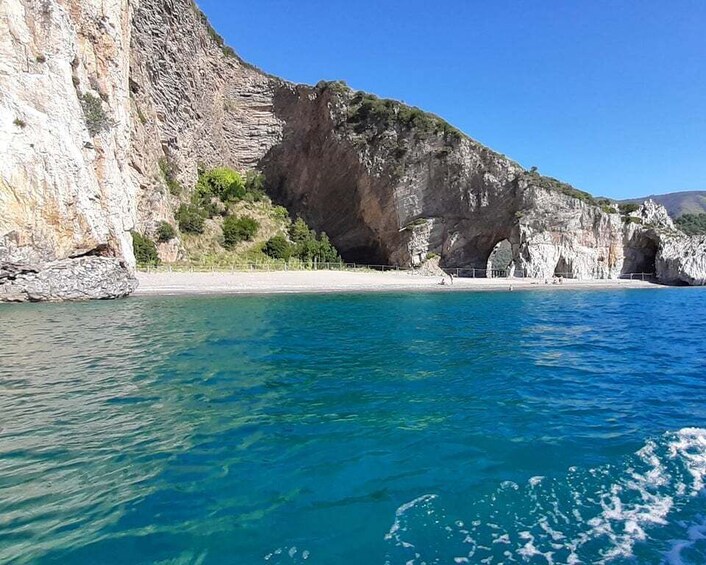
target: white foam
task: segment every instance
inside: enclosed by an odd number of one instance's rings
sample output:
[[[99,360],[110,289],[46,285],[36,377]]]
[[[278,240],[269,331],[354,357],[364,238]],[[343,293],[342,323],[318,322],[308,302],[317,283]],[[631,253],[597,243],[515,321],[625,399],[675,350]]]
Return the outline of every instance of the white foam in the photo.
[[[472,557],[474,562],[492,562],[518,559],[540,559],[574,564],[587,562],[606,563],[616,559],[631,559],[636,544],[647,540],[662,527],[670,523],[669,518],[692,498],[703,492],[706,484],[706,430],[699,428],[685,428],[655,441],[649,441],[633,456],[622,463],[582,471],[572,466],[564,479],[549,479],[543,476],[531,476],[523,488],[511,481],[501,483],[498,490],[476,504],[478,514],[463,521],[450,522],[444,531],[457,536],[458,543],[473,544],[473,550],[464,559]],[[400,538],[401,519],[408,510],[420,504],[429,505],[423,509],[428,515],[435,514],[435,524],[444,519],[435,504],[436,495],[423,495],[401,506],[396,512],[395,521],[385,538],[396,541],[399,548],[412,544]],[[668,557],[670,563],[679,563],[684,549],[706,539],[706,522],[691,526],[686,539],[674,543]],[[415,527],[429,527],[410,522],[405,525],[411,536]],[[415,552],[424,556],[424,550],[420,546]]]

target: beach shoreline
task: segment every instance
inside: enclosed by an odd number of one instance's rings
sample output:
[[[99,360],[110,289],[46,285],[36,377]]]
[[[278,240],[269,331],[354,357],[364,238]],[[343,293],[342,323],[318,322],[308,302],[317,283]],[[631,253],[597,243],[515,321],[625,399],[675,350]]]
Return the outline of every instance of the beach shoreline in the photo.
[[[258,272],[137,272],[139,285],[133,296],[204,295],[260,295],[283,294],[323,294],[389,292],[426,292],[556,290],[602,290],[667,288],[661,285],[640,280],[612,279],[580,280],[566,279],[560,284],[545,284],[543,280],[536,279],[476,278],[454,278],[453,285],[446,276],[444,285],[440,284],[441,276],[424,276],[407,272],[345,271],[282,271]]]

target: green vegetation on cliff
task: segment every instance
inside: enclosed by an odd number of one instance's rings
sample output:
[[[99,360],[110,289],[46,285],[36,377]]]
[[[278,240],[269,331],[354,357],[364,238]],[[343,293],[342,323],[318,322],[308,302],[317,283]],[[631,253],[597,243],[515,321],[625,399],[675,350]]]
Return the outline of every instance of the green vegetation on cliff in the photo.
[[[439,135],[450,138],[460,139],[462,136],[461,132],[436,115],[423,111],[419,108],[408,106],[397,101],[389,99],[381,99],[374,95],[359,91],[351,97],[348,118],[348,123],[352,124],[356,133],[363,133],[369,129],[390,129],[400,127],[414,131],[416,135]]]
[[[533,185],[549,190],[562,193],[563,194],[579,200],[593,206],[600,206],[605,213],[616,213],[612,206],[612,201],[607,198],[595,197],[587,192],[579,190],[568,184],[557,179],[539,174],[535,166],[531,170],[524,173],[526,180]]]
[[[251,241],[257,233],[259,226],[259,222],[253,218],[249,216],[238,217],[234,216],[230,216],[224,219],[222,227],[225,248],[231,248],[241,242],[246,241]]]
[[[156,246],[154,241],[138,232],[134,231],[131,232],[133,243],[133,250],[137,264],[140,265],[158,265],[160,262],[157,252]]]
[[[257,171],[242,173],[226,167],[208,169],[200,166],[198,179],[192,191],[190,201],[181,203],[175,215],[181,234],[181,242],[189,262],[213,264],[252,262],[296,261],[305,264],[317,262],[340,262],[340,256],[325,233],[318,234],[301,219],[291,222],[287,209],[273,204],[265,192],[265,177]],[[176,235],[169,232],[173,227],[167,224],[158,226],[157,235],[158,241],[169,240]]]
[[[175,238],[177,234],[175,228],[170,224],[168,222],[162,221],[159,225],[156,233],[157,237],[157,241],[161,243],[170,241]]]
[[[109,129],[113,124],[104,111],[101,99],[89,93],[85,93],[80,96],[81,105],[84,115],[85,122],[90,136],[95,136],[105,130]]]
[[[679,217],[675,222],[678,228],[688,235],[702,235],[706,234],[706,213],[701,213],[699,214],[685,214]]]

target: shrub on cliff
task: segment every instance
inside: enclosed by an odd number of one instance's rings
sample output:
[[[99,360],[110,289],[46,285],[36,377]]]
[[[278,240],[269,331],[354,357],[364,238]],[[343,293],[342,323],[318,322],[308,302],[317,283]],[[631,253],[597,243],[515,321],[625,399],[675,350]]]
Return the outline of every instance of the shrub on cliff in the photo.
[[[179,208],[175,216],[181,231],[185,233],[189,233],[202,234],[204,230],[204,217],[203,212],[193,205],[182,204]]]
[[[354,125],[355,132],[360,134],[371,128],[380,128],[385,129],[400,126],[411,129],[418,135],[436,134],[458,139],[462,137],[461,132],[439,117],[415,107],[408,106],[397,101],[389,99],[381,99],[374,95],[359,91],[352,97],[348,118],[348,122]]]
[[[263,247],[263,252],[271,258],[288,260],[292,255],[292,244],[282,235],[276,235],[268,240]]]
[[[182,187],[176,178],[176,167],[168,158],[164,157],[159,159],[158,164],[164,180],[171,194],[177,196],[182,193]]]
[[[163,221],[159,224],[157,231],[157,242],[167,242],[176,237],[176,231],[174,227],[167,222]]]
[[[314,235],[313,232],[302,218],[297,218],[295,222],[290,226],[289,230],[289,234],[292,241],[296,244],[301,243],[315,236]]]
[[[101,99],[89,93],[84,93],[80,98],[82,108],[86,125],[90,135],[95,136],[101,132],[110,128],[113,124],[103,109],[102,103]]]
[[[229,216],[224,220],[222,228],[224,239],[224,246],[231,247],[243,241],[250,241],[256,234],[259,228],[259,223],[251,217],[247,216],[241,217]]]
[[[641,207],[637,204],[633,203],[622,203],[618,205],[619,212],[623,215],[628,215],[633,212],[637,211]]]
[[[195,188],[195,195],[199,200],[204,201],[208,200],[212,197],[217,197],[223,202],[227,202],[241,199],[246,193],[244,180],[239,173],[231,169],[224,167],[221,167],[202,172],[200,175]]]
[[[299,218],[290,226],[290,237],[294,244],[293,255],[299,258],[300,260],[309,262],[315,259],[319,262],[340,262],[341,260],[339,253],[331,243],[325,231],[319,235],[306,224],[303,219]]]
[[[136,231],[131,232],[133,240],[133,250],[137,263],[141,265],[156,265],[160,262],[157,251],[156,246],[154,241]]]
[[[244,181],[245,194],[244,196],[245,200],[253,202],[260,202],[266,198],[265,188],[265,178],[263,174],[256,171],[248,171],[245,176]]]

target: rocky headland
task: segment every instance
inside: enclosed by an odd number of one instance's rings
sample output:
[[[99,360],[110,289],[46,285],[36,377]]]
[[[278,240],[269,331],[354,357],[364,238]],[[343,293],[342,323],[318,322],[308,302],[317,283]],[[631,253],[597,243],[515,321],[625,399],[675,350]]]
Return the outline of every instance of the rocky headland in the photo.
[[[269,75],[241,60],[223,41],[191,0],[5,0],[0,7],[0,263],[0,300],[39,300],[117,297],[134,289],[132,231],[153,236],[162,223],[176,225],[175,212],[189,199],[201,166],[262,171],[269,196],[318,231],[325,231],[346,261],[419,267],[430,257],[438,257],[442,268],[486,269],[499,248],[506,249],[501,267],[529,277],[616,278],[632,272],[654,273],[660,283],[697,285],[706,283],[706,239],[682,234],[661,206],[649,201],[639,207],[625,208],[524,168],[463,134],[440,118],[403,104],[355,91],[338,82],[298,86]],[[178,235],[158,248],[165,262],[179,257],[182,246]]]

